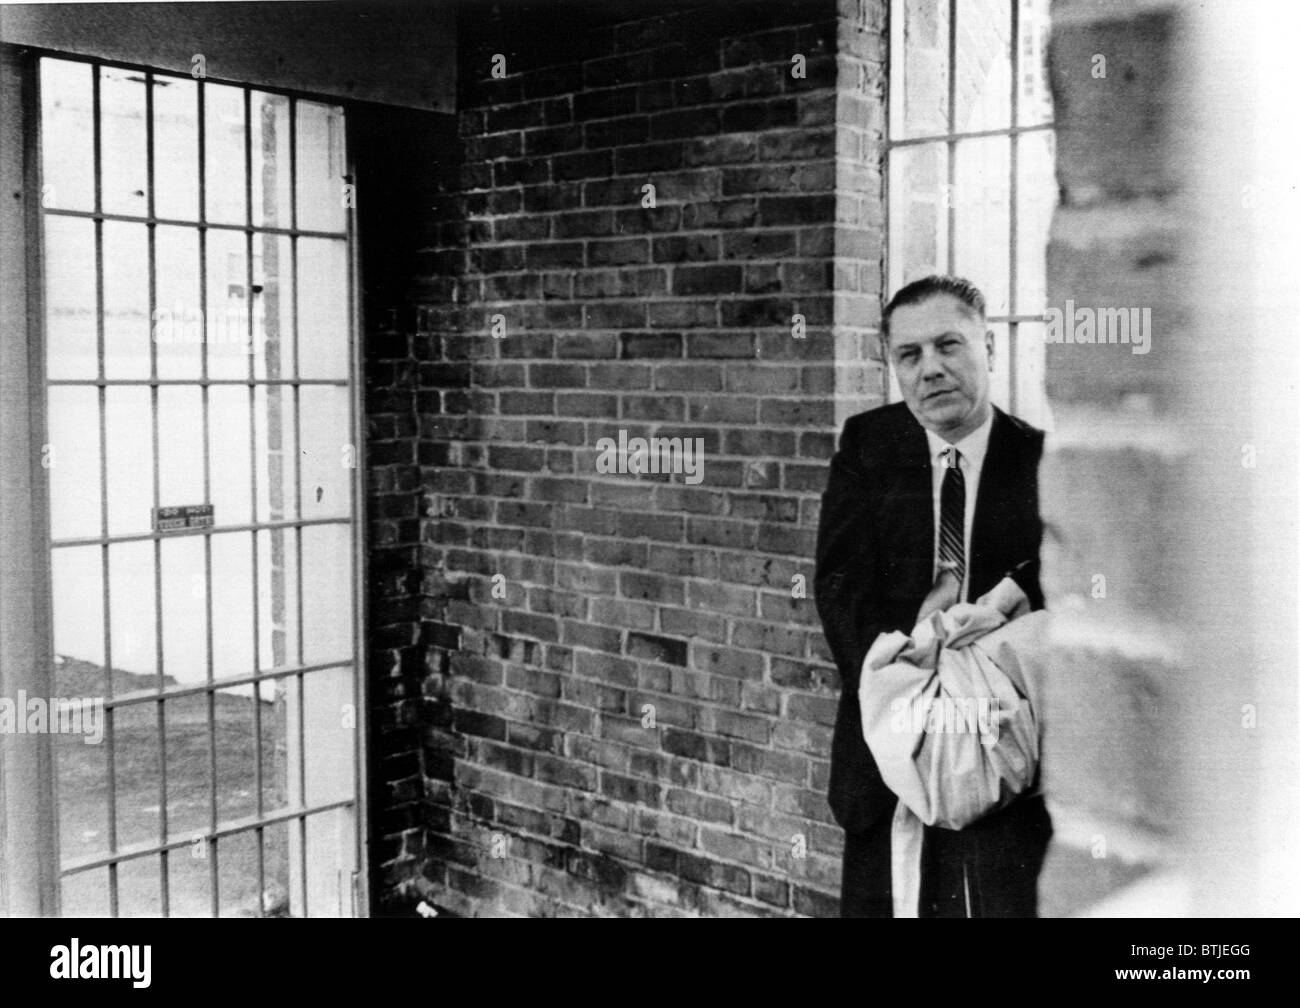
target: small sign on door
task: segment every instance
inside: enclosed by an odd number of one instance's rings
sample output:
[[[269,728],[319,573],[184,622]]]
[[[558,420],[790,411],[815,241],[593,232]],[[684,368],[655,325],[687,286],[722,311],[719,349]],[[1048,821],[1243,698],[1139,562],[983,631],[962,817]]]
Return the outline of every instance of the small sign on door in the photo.
[[[212,504],[195,505],[162,507],[153,509],[153,527],[156,532],[171,532],[192,529],[214,527],[214,509]]]

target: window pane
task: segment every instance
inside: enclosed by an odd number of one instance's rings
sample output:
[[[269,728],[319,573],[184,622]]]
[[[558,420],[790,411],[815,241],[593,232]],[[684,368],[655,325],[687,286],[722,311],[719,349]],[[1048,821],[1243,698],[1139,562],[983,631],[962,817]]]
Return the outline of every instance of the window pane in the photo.
[[[82,546],[52,550],[53,643],[57,668],[56,680],[60,687],[90,695],[102,695],[106,684],[103,669],[103,589],[102,548],[98,546]]]
[[[42,173],[44,188],[42,206],[89,211],[94,210],[93,138],[93,123],[92,68],[89,64],[44,58],[40,62]]]
[[[203,88],[205,107],[205,216],[210,222],[245,224],[247,220],[247,186],[244,95],[241,88],[206,83]]]
[[[60,893],[62,912],[64,917],[107,918],[111,913],[108,869],[106,867],[78,872],[62,878]],[[61,840],[65,859],[86,853],[77,847],[75,839],[65,835],[61,821]],[[69,813],[75,813],[75,808],[69,808],[66,813],[60,800],[60,818]]]
[[[110,625],[113,656],[115,694],[156,687],[156,655],[155,548],[151,540],[114,544],[109,547],[110,594]],[[136,716],[127,712],[146,708],[125,708],[117,714],[117,727],[124,723],[135,724]],[[146,721],[152,725],[152,707],[146,711]]]
[[[253,296],[254,328],[253,347],[255,376],[259,378],[288,378],[294,376],[293,349],[293,311],[294,307],[292,245],[290,237],[259,234],[253,236],[254,258],[254,281]]]
[[[43,459],[48,460],[51,536],[54,540],[100,536],[102,530],[100,484],[99,392],[93,387],[56,386],[48,389],[48,448]]]
[[[284,386],[257,386],[254,393],[258,467],[257,482],[258,502],[257,521],[275,521],[297,517],[297,454],[295,445],[294,408],[294,389]]]
[[[1021,0],[1019,32],[1020,37],[1018,119],[1020,125],[1031,125],[1051,121],[1053,112],[1047,67],[1047,51],[1049,35],[1049,0]]]
[[[903,9],[903,23],[894,27],[891,37],[891,54],[903,54],[903,61],[894,63],[891,84],[899,98],[891,106],[891,131],[896,138],[941,134],[949,132],[949,83],[948,72],[949,50],[949,0],[903,0],[893,6],[895,10]]]
[[[256,764],[253,683],[215,691],[218,819],[224,822],[255,815],[257,810]],[[256,878],[256,861],[246,866]]]
[[[253,91],[251,98],[253,221],[256,226],[291,228],[291,175],[289,99],[284,96]]]
[[[100,66],[101,150],[102,199],[104,212],[144,216],[148,213],[147,191],[146,78],[142,72]]]
[[[161,378],[199,378],[201,374],[203,342],[203,312],[200,298],[198,236],[196,229],[158,225],[155,235],[156,299],[154,326],[158,373]]]
[[[222,918],[258,916],[260,900],[258,866],[259,837],[256,831],[249,830],[221,838],[219,845],[219,913]]]
[[[158,413],[160,505],[165,507],[201,504],[207,501],[204,490],[203,423],[201,395],[198,387],[176,386],[163,386],[158,389]]]
[[[149,315],[148,236],[146,225],[111,221],[103,223],[104,313],[105,375],[109,378],[148,378],[151,373],[151,328]]]
[[[207,677],[206,603],[205,561],[203,536],[184,536],[161,541],[162,575],[163,657],[165,676],[174,684],[191,685],[205,681]],[[187,708],[175,707],[172,716],[179,717]]]
[[[1017,362],[1016,391],[1017,415],[1039,428],[1050,431],[1054,429],[1054,423],[1045,390],[1045,327],[1044,323],[1019,323],[1016,341],[1016,358]]]
[[[220,632],[213,635],[213,669],[215,678],[229,678],[251,675],[254,671],[253,591],[254,587],[252,564],[253,535],[250,531],[211,536],[212,582],[212,609],[214,624],[220,627]]]
[[[953,193],[955,212],[955,255],[954,272],[974,282],[985,295],[989,315],[1007,314],[1010,253],[1010,179],[1009,138],[1000,136],[963,141],[957,144],[955,182]]]
[[[207,267],[207,363],[209,378],[248,378],[249,372],[248,284],[247,241],[245,233],[213,229],[207,233],[206,263]]]
[[[264,889],[262,895],[262,915],[269,917],[289,917],[289,895],[290,887],[288,863],[289,837],[290,829],[298,829],[298,823],[276,823],[265,828],[263,834]]]
[[[149,855],[122,862],[117,866],[119,898],[118,915],[123,918],[159,918],[162,914],[160,892],[161,881],[158,855]]]
[[[957,10],[958,45],[957,50],[956,133],[1006,128],[1011,125],[1011,48],[1011,0],[977,0],[959,4]]]
[[[212,917],[210,868],[206,841],[194,843],[201,835],[204,819],[194,819],[189,809],[201,809],[203,817],[207,817],[207,769],[205,763],[202,767],[203,779],[185,777],[186,794],[192,796],[185,805],[177,805],[184,810],[186,824],[172,831],[174,837],[185,837],[189,843],[166,854],[168,869],[168,912],[170,917],[186,919]]]
[[[350,528],[343,523],[302,528],[302,592],[303,622],[302,633],[304,661],[308,664],[351,660],[353,647],[352,624],[352,550]]]
[[[153,87],[155,212],[158,217],[185,220],[198,220],[198,90],[195,80],[156,74]]]
[[[106,687],[103,642],[103,548],[90,546],[53,550],[52,565],[54,660],[54,695],[73,703],[102,700]],[[90,721],[82,721],[86,734],[57,733],[54,743],[62,856],[66,859],[98,854],[108,850],[108,820],[107,791],[105,787],[106,747],[102,744],[87,744],[96,729],[104,730],[102,709],[96,715],[91,707]],[[61,707],[51,702],[46,709],[47,726],[52,729]],[[87,715],[80,710],[77,716],[84,719]]]
[[[152,405],[148,387],[107,387],[105,402],[105,425],[107,456],[108,528],[110,536],[150,532],[152,526],[153,482]]]
[[[305,854],[307,901],[304,914],[314,919],[351,915],[351,876],[355,869],[355,842],[356,830],[353,810],[346,808],[307,817],[307,849]]]
[[[158,742],[157,709],[155,703],[132,705],[115,710],[113,724],[118,840],[119,847],[158,840],[160,833],[160,800],[161,752]],[[141,879],[136,885],[145,885]]]
[[[891,291],[895,291],[905,283],[933,273],[947,273],[948,235],[947,146],[941,142],[894,149],[889,156],[890,242],[888,253]]]
[[[211,386],[208,393],[210,452],[210,500],[214,507],[214,523],[219,526],[245,525],[252,521],[252,498],[250,446],[250,410],[249,389],[245,386]]]
[[[343,379],[349,375],[348,263],[346,241],[329,239],[300,238],[297,242],[298,276],[311,278],[310,292],[299,292],[298,359],[301,377]]]
[[[351,666],[310,672],[304,678],[304,724],[306,753],[311,754],[306,762],[306,799],[308,805],[321,804],[351,799],[355,792],[354,728],[356,721],[353,688],[353,671]]]
[[[45,303],[47,376],[52,379],[93,378],[98,377],[98,345],[96,311],[95,224],[91,220],[50,216],[45,219],[44,299]]]
[[[1017,269],[1016,312],[1022,314],[1038,314],[1046,305],[1046,255],[1052,215],[1057,201],[1057,190],[1054,168],[1054,134],[1049,131],[1022,134],[1019,139],[1017,174]]]
[[[1012,369],[1008,331],[1008,325],[1004,323],[989,323],[988,328],[994,333],[994,367],[990,379],[990,398],[993,403],[1005,411],[1014,412],[1011,396],[1010,374]]]
[[[300,426],[300,461],[302,485],[302,517],[308,519],[328,517],[345,517],[351,513],[351,485],[355,462],[355,446],[351,443],[349,413],[350,395],[347,387],[329,386],[302,386],[299,391],[302,422]]]
[[[344,202],[344,151],[343,112],[340,107],[298,100],[296,108],[297,227],[302,230],[342,232],[346,229],[346,214]]]

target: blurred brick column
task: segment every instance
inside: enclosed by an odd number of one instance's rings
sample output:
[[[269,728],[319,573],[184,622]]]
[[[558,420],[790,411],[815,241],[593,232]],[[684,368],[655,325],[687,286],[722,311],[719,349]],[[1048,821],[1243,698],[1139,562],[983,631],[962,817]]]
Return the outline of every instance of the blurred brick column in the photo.
[[[1294,536],[1271,510],[1278,482],[1295,484],[1273,429],[1259,426],[1260,415],[1282,421],[1276,397],[1261,406],[1259,364],[1268,365],[1268,335],[1254,301],[1250,222],[1241,197],[1253,128],[1240,118],[1249,64],[1240,44],[1188,3],[1057,2],[1053,6],[1052,76],[1056,107],[1060,200],[1048,253],[1050,306],[1150,308],[1153,334],[1147,355],[1121,344],[1050,345],[1047,359],[1048,391],[1058,423],[1041,471],[1043,513],[1050,526],[1044,556],[1049,608],[1055,610],[1044,779],[1058,834],[1040,887],[1044,914],[1080,912],[1110,897],[1100,913],[1256,913],[1258,828],[1271,814],[1259,785],[1273,734],[1296,717],[1278,662],[1264,659],[1265,622],[1273,620],[1280,640],[1294,641],[1294,609],[1270,606],[1271,598],[1293,597],[1294,585],[1267,586],[1254,577],[1272,551],[1294,552]]]

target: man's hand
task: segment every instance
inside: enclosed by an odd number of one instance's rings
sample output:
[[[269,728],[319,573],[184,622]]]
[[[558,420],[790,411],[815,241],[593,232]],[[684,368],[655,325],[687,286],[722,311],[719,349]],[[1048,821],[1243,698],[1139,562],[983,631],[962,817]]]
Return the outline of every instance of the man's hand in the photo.
[[[917,618],[918,623],[934,612],[943,611],[960,601],[960,585],[953,570],[945,568],[940,573],[934,585],[921,604]]]

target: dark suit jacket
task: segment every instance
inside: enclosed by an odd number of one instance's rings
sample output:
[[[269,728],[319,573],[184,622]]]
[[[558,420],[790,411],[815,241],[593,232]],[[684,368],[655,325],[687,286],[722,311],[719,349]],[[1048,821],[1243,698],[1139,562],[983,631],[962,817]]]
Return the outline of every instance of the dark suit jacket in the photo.
[[[869,849],[874,866],[870,884],[880,908],[889,906],[889,828],[897,799],[883,781],[862,735],[857,697],[860,668],[869,646],[880,632],[912,629],[923,598],[933,585],[934,529],[931,467],[926,433],[904,403],[895,403],[857,415],[847,420],[822,499],[816,561],[815,596],[824,631],[840,673],[841,693],[833,741],[828,801],[839,825],[855,836],[857,850]],[[980,915],[1033,915],[1036,879],[1051,826],[1041,798],[1022,799],[958,832],[928,826],[923,857],[923,907],[942,914],[960,897],[964,914],[965,893],[950,890],[969,888],[971,876],[979,879],[970,898]],[[1043,606],[1037,563],[1042,531],[1038,505],[1037,474],[1044,433],[996,409],[978,488],[968,555],[968,601],[980,597],[1011,571],[1036,610]],[[967,866],[966,881],[951,873],[955,862]]]

